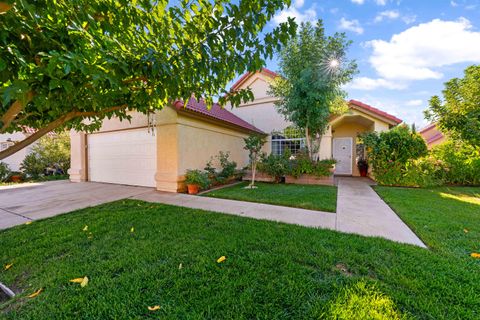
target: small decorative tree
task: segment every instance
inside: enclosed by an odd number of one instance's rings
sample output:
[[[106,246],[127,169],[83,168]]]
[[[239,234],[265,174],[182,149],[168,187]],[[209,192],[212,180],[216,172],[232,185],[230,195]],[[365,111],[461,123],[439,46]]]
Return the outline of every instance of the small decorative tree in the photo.
[[[252,179],[250,184],[246,188],[251,189],[256,188],[255,184],[254,186],[257,163],[260,156],[262,147],[265,143],[264,137],[257,135],[251,135],[244,139],[245,143],[244,149],[249,151],[249,156],[252,174]]]

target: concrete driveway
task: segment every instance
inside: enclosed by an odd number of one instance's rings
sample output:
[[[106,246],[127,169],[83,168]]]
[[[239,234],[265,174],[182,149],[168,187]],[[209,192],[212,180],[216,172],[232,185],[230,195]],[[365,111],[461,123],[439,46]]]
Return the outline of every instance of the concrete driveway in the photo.
[[[88,182],[82,183],[74,183],[65,180],[61,181],[57,181],[16,185],[12,186],[0,187],[0,229],[4,229],[33,220],[41,219],[76,210],[109,202],[141,195],[141,194],[151,192],[153,188],[138,187],[110,184]]]

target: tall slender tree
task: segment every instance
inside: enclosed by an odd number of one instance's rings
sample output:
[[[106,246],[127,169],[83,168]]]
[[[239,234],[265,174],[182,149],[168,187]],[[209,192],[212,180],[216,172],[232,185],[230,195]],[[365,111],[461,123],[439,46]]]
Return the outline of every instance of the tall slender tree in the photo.
[[[349,82],[357,71],[356,63],[347,59],[346,54],[351,42],[347,40],[344,33],[336,33],[332,36],[326,36],[323,21],[319,20],[315,26],[308,22],[302,24],[296,36],[287,43],[280,51],[280,76],[271,84],[270,93],[280,99],[276,104],[279,112],[283,114],[286,120],[290,121],[296,126],[305,130],[307,148],[310,156],[315,157],[314,142],[326,132],[331,114],[340,113],[346,109],[345,93],[342,89],[343,85]]]
[[[23,148],[51,130],[72,129],[90,131],[98,129],[103,118],[115,116],[121,119],[128,118],[128,109],[147,113],[159,109],[177,99],[188,100],[191,96],[202,97],[211,105],[213,96],[221,96],[220,104],[230,100],[234,106],[253,97],[251,91],[228,92],[223,89],[237,74],[260,69],[277,48],[294,34],[296,25],[292,19],[265,33],[265,27],[277,11],[290,4],[290,0],[181,0],[175,1],[157,0],[0,0],[0,133],[17,131],[27,126],[38,131],[0,154],[0,160]]]

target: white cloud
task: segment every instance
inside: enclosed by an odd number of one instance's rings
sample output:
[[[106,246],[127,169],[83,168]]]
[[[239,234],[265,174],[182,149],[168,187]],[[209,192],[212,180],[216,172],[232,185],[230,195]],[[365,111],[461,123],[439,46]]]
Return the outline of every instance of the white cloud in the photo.
[[[310,21],[315,21],[317,17],[317,14],[314,6],[307,9],[302,12],[301,10],[304,5],[304,0],[295,0],[290,8],[285,9],[279,12],[278,14],[274,16],[273,21],[277,24],[287,21],[289,17],[294,18],[297,23],[300,23]]]
[[[480,63],[480,51],[474,43],[480,43],[480,32],[473,32],[471,22],[464,18],[454,21],[445,21],[437,19],[410,28],[398,34],[393,35],[389,41],[379,40],[368,41],[367,45],[374,49],[369,61],[380,77],[389,80],[405,81],[412,80],[439,79],[444,77],[439,68],[461,62]]]
[[[375,0],[376,4],[378,5],[385,6],[387,2],[387,0]]]
[[[410,15],[406,16],[403,16],[402,19],[406,24],[411,24],[415,22],[417,17],[416,15]]]
[[[458,3],[454,1],[450,1],[451,6],[453,7],[457,7],[458,5]]]
[[[358,34],[362,34],[364,31],[364,30],[361,26],[358,20],[354,19],[355,20],[348,20],[342,17],[340,21],[339,28],[343,30],[346,30],[354,32]]]
[[[366,1],[364,0],[350,0],[353,2],[351,3],[360,4],[361,5],[362,4]]]
[[[400,15],[399,11],[395,10],[387,10],[381,12],[375,17],[374,22],[380,22],[384,20],[384,19],[388,19],[392,20],[396,19],[400,17]]]
[[[373,90],[381,88],[395,90],[399,90],[407,88],[405,84],[379,78],[375,79],[367,77],[357,77],[350,83],[345,87],[348,89],[367,90],[365,91]]]
[[[423,100],[419,99],[414,99],[416,100],[410,100],[406,101],[405,105],[410,106],[419,106],[423,105]]]

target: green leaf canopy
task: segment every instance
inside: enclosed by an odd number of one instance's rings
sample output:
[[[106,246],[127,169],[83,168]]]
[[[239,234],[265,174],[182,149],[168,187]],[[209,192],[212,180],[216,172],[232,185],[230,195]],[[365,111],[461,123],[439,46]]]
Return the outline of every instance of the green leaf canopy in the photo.
[[[207,105],[213,103],[213,96],[220,96],[220,104],[230,100],[234,106],[253,97],[250,91],[231,93],[223,89],[237,74],[260,69],[275,50],[295,32],[295,23],[291,20],[265,32],[268,21],[291,1],[275,0],[245,0],[231,2],[227,0],[152,1],[148,0],[19,0],[4,2],[0,1],[0,133],[17,131],[26,126],[38,129],[38,136],[56,128],[92,131],[99,128],[104,117],[116,116],[122,119],[128,118],[127,110],[135,110],[145,113],[161,108],[176,99],[188,100],[192,95],[205,98]]]

